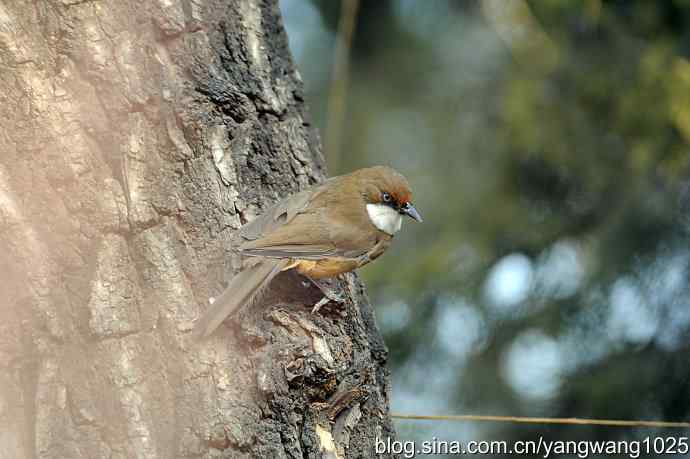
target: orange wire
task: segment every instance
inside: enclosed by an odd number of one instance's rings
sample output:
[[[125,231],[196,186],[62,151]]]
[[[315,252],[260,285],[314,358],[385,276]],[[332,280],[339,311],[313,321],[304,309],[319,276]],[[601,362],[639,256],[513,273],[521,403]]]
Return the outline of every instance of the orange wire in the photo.
[[[463,421],[498,422],[524,423],[535,424],[561,424],[592,425],[626,427],[648,427],[671,428],[690,428],[690,422],[649,421],[637,420],[616,420],[600,419],[566,418],[526,417],[504,416],[478,415],[422,415],[392,414],[391,417],[395,419],[418,420]]]

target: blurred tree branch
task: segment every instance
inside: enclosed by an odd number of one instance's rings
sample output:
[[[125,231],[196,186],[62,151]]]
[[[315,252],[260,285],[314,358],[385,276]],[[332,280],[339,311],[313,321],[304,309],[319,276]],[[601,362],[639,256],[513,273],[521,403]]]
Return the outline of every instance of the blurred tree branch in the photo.
[[[488,21],[518,61],[527,61],[531,65],[538,64],[536,70],[547,73],[557,65],[559,58],[558,49],[534,16],[528,4],[523,0],[513,0],[508,2],[500,0],[481,0],[481,10]]]
[[[325,151],[330,172],[334,174],[338,172],[340,152],[342,145],[342,135],[346,109],[346,97],[349,78],[349,59],[359,6],[359,0],[343,0],[342,3],[331,80],[331,85],[328,98],[328,107],[325,142]]]

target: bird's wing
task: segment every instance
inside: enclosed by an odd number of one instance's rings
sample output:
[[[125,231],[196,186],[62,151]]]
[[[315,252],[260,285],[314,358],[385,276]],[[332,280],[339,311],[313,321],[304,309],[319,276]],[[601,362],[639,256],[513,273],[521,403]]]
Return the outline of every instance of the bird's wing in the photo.
[[[241,245],[239,249],[242,254],[272,258],[296,258],[308,260],[316,260],[329,257],[358,258],[370,250],[376,241],[364,240],[366,233],[348,225],[338,225],[339,230],[334,230],[332,219],[328,219],[322,209],[311,210],[298,215],[289,223],[281,226],[260,238],[252,241],[247,241]]]
[[[317,259],[337,255],[337,251],[334,246],[330,245],[310,244],[283,244],[279,245],[269,245],[265,246],[240,249],[243,254],[251,256],[261,256],[271,258],[288,258],[311,259]]]
[[[330,179],[325,182],[292,195],[278,202],[269,208],[259,216],[250,222],[244,225],[240,230],[240,235],[246,240],[252,241],[260,238],[274,231],[283,225],[292,221],[296,215],[302,212],[308,207],[310,203],[322,193],[325,184],[334,179]]]
[[[317,259],[335,255],[337,251],[336,246],[330,239],[330,235],[324,219],[320,210],[310,209],[310,211],[298,215],[287,223],[277,226],[271,231],[254,240],[245,241],[239,249],[242,254],[252,256],[259,256],[273,258],[288,258]]]
[[[329,183],[340,179],[333,178],[323,184],[296,194],[278,203],[254,221],[243,227],[240,233],[246,241],[238,248],[243,255],[273,258],[296,258],[314,260],[330,257],[356,258],[366,253],[376,241],[370,241],[372,233],[366,230],[371,226],[366,211],[350,204],[354,197],[333,189],[338,183]],[[334,215],[333,208],[351,210]]]

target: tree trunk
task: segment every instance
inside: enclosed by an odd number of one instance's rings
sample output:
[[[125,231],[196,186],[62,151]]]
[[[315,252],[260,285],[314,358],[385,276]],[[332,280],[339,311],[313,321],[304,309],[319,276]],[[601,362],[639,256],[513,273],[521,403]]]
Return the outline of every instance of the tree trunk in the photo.
[[[341,281],[352,297],[346,304],[311,314],[309,306],[318,296],[295,277],[282,276],[261,304],[242,313],[205,342],[195,343],[189,334],[195,321],[233,271],[232,238],[238,228],[279,198],[324,179],[324,160],[306,116],[300,79],[292,64],[276,1],[251,0],[117,0],[14,0],[0,3],[0,251],[0,458],[145,458],[203,457],[264,458],[373,457],[374,439],[393,435],[388,410],[386,351],[360,281],[352,274]]]

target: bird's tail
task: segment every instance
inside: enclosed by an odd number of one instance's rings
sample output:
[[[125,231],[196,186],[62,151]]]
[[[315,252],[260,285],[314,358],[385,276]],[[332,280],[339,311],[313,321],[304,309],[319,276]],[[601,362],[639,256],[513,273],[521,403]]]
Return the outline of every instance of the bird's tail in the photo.
[[[260,259],[256,263],[240,272],[232,279],[227,287],[198,321],[195,325],[193,332],[195,338],[201,339],[211,335],[221,323],[240,306],[254,302],[276,275],[288,265],[289,261],[285,259]]]

